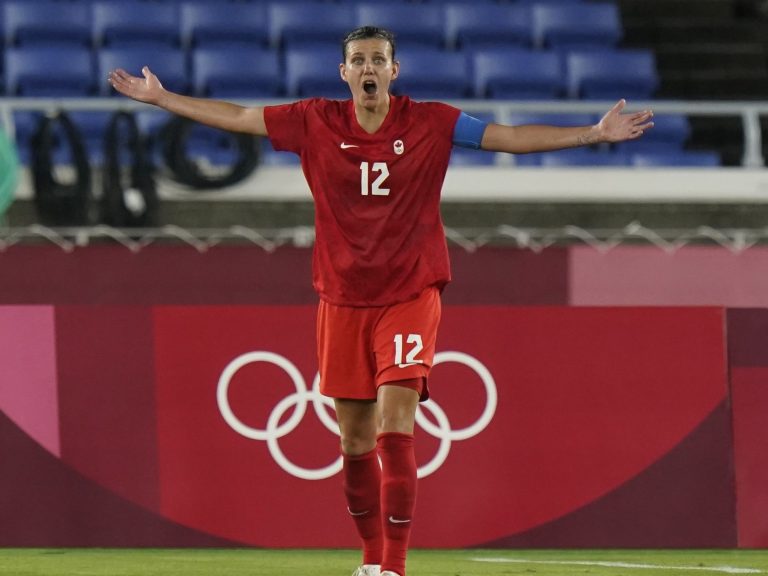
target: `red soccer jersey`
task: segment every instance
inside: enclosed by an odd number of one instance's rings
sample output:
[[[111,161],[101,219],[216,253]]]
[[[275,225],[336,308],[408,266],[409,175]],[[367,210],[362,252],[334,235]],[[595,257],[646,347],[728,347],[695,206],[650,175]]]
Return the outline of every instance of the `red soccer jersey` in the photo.
[[[265,121],[274,149],[299,153],[303,170],[314,198],[316,237],[313,260],[313,283],[321,298],[336,305],[383,306],[416,298],[428,285],[443,287],[450,279],[449,258],[439,207],[442,186],[450,157],[454,127],[460,111],[446,104],[413,102],[407,97],[391,96],[388,116],[375,134],[369,134],[360,127],[356,119],[352,100],[309,99],[290,104],[265,107]]]

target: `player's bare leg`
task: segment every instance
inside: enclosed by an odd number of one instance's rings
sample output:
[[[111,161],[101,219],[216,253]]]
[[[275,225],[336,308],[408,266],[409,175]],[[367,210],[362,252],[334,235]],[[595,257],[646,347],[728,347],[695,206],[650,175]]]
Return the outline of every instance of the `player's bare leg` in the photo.
[[[363,545],[363,564],[355,571],[354,576],[378,576],[383,552],[383,537],[380,507],[381,472],[376,446],[377,421],[375,401],[367,401],[336,399],[335,406],[341,434],[341,447],[344,461],[343,472],[343,484],[349,513],[355,523]]]
[[[377,411],[379,424],[379,433],[377,437],[378,453],[382,466],[381,511],[383,521],[384,547],[382,561],[382,574],[405,576],[405,565],[416,497],[417,471],[414,449],[414,430],[415,414],[419,400],[419,393],[413,388],[418,388],[419,380],[392,382],[378,387]]]

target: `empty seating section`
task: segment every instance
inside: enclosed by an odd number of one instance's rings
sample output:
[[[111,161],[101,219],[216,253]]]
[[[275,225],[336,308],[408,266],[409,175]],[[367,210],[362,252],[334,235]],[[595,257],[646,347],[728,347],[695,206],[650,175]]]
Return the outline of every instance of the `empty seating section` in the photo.
[[[471,85],[468,74],[468,63],[464,54],[425,47],[420,49],[406,48],[399,52],[397,56],[403,70],[414,70],[422,67],[427,72],[423,74],[405,74],[394,83],[394,92],[406,94],[418,100],[433,99],[460,99],[469,97],[471,93]]]
[[[222,45],[236,51],[240,45],[253,45],[264,47],[269,45],[269,30],[267,4],[237,3],[228,3],[225,9],[217,2],[194,1],[182,3],[180,11],[181,38],[183,45],[193,50],[197,48]]]
[[[92,52],[88,48],[80,46],[64,46],[38,45],[25,47],[7,47],[4,54],[5,62],[4,68],[5,94],[9,96],[40,97],[84,97],[93,94],[95,83]]]
[[[357,3],[357,24],[380,26],[394,31],[398,42],[403,46],[428,46],[438,48],[445,48],[445,33],[444,10],[439,6],[434,6],[427,4],[418,4],[379,2]]]
[[[3,36],[7,44],[14,46],[27,46],[37,44],[71,44],[79,46],[90,46],[92,34],[91,7],[85,3],[66,3],[50,0],[36,1],[14,0],[5,2],[2,19],[3,27]]]
[[[445,43],[448,48],[456,50],[471,50],[495,47],[503,48],[513,46],[531,46],[533,42],[532,11],[530,6],[511,4],[448,4],[445,8]]]
[[[270,4],[269,9],[270,43],[273,48],[277,49],[281,48],[285,49],[305,47],[320,44],[332,45],[340,53],[340,43],[345,34],[356,26],[355,14],[348,6],[328,4],[316,2],[286,2],[288,3]]]
[[[277,52],[255,45],[243,45],[235,51],[225,45],[199,47],[193,51],[191,66],[194,94],[219,98],[273,98],[284,94],[283,77]]]
[[[190,78],[189,89],[197,95],[228,94],[246,97],[250,85],[253,97],[306,95],[315,80],[304,81],[296,75],[316,73],[312,65],[299,65],[298,58],[315,59],[314,48],[323,59],[332,45],[339,54],[334,69],[341,59],[339,47],[344,34],[359,25],[378,25],[395,31],[399,54],[407,61],[401,70],[400,91],[412,86],[417,94],[433,92],[436,97],[489,98],[497,99],[608,98],[617,93],[634,98],[651,98],[658,85],[654,56],[620,49],[623,33],[618,3],[608,0],[439,0],[379,2],[371,0],[0,0],[0,26],[3,49],[11,59],[21,58],[30,50],[26,65],[32,65],[40,45],[91,49],[93,69],[98,87],[90,86],[92,96],[106,93],[101,52],[114,49],[151,48],[162,52],[163,60],[168,49],[180,50],[184,61],[176,70]],[[131,58],[120,66],[137,75],[142,66]],[[213,61],[228,69],[209,82]],[[244,79],[239,83],[230,75],[237,61]],[[460,76],[462,87],[448,87],[448,82]],[[274,83],[274,61],[283,80]],[[270,85],[256,89],[261,77]],[[446,71],[453,64],[463,73]],[[7,67],[3,63],[0,74],[5,79]],[[427,90],[431,72],[437,76]],[[231,61],[223,57],[225,49],[230,51]],[[151,60],[143,62],[154,70]],[[271,59],[264,50],[273,51]]]
[[[0,82],[3,97],[45,96],[62,97],[108,96],[114,93],[105,80],[109,70],[119,67],[139,76],[144,64],[157,74],[166,88],[187,94],[228,99],[273,99],[315,96],[349,98],[349,89],[336,72],[342,59],[340,44],[346,32],[360,25],[382,26],[395,32],[401,73],[391,89],[416,99],[577,100],[652,99],[660,84],[653,52],[622,48],[623,31],[618,0],[436,0],[379,2],[367,0],[0,0]],[[670,163],[691,166],[720,165],[718,155],[685,150],[691,128],[685,115],[658,116],[655,127],[643,139],[600,150],[569,150],[556,153],[522,155],[512,159],[519,166],[627,165],[660,166]],[[511,123],[593,124],[598,118],[575,115],[504,118]],[[80,116],[91,155],[98,156],[95,144],[103,132],[103,116]],[[457,149],[453,164],[492,164],[492,154]],[[36,116],[32,113],[15,114],[18,137],[27,137]],[[154,131],[165,116],[142,115],[139,124]],[[264,158],[267,163],[285,163],[287,157],[273,152],[266,143]]]
[[[565,5],[543,3],[532,6],[533,43],[539,48],[567,49],[588,47],[605,48],[613,48],[617,46],[623,35],[618,6],[612,3],[583,4],[579,3]]]
[[[472,65],[474,76],[474,94],[479,97],[493,99],[552,99],[561,97],[564,92],[564,86],[561,56],[553,52],[532,50],[525,48],[514,48],[508,49],[496,48],[476,51],[472,57]]]
[[[287,94],[291,97],[299,97],[322,96],[332,98],[345,98],[349,96],[349,88],[341,79],[337,71],[341,58],[340,49],[336,46],[316,46],[291,49],[285,53],[285,77]]]
[[[654,55],[650,50],[636,50],[610,51],[587,50],[568,52],[565,57],[566,65],[568,96],[572,98],[609,100],[623,97],[640,100],[651,99],[659,84]]]
[[[93,30],[93,41],[95,46],[100,46],[148,45],[179,46],[181,31],[179,23],[179,6],[173,3],[130,1],[120,2],[112,1],[95,1],[92,6]]]
[[[189,92],[189,82],[190,78],[187,72],[186,55],[181,48],[159,45],[155,46],[139,45],[130,45],[126,46],[111,46],[100,49],[97,53],[97,78],[106,79],[109,71],[118,68],[122,68],[134,74],[141,75],[141,68],[146,65],[160,78],[164,87],[175,92],[185,93]],[[100,81],[99,88],[101,95],[105,96],[115,93],[106,81]]]

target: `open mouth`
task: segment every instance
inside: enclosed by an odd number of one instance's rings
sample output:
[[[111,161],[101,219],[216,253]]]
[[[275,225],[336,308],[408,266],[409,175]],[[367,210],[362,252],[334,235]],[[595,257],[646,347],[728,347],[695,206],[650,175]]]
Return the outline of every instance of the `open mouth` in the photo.
[[[377,90],[377,86],[375,82],[369,80],[364,82],[363,87],[364,90],[366,94],[372,95],[376,94]]]

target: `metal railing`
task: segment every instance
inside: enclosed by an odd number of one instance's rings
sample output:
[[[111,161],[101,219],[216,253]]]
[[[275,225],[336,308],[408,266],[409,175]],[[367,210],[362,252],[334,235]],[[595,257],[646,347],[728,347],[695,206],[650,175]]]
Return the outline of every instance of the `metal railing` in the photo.
[[[689,116],[736,117],[741,119],[744,153],[742,159],[742,168],[760,168],[766,165],[762,150],[762,136],[760,116],[768,116],[768,102],[738,101],[725,102],[711,101],[658,101],[628,102],[628,110],[653,109],[656,114],[684,114]],[[508,123],[513,114],[526,113],[548,113],[603,114],[616,102],[596,101],[506,101],[474,100],[446,100],[445,102],[468,112],[482,112],[493,113],[498,123]],[[44,98],[0,98],[0,122],[11,137],[15,134],[13,111],[35,111],[52,112],[58,110],[130,110],[147,109],[148,105],[121,98],[48,99]],[[243,105],[261,105],[282,103],[290,100],[232,100]]]

